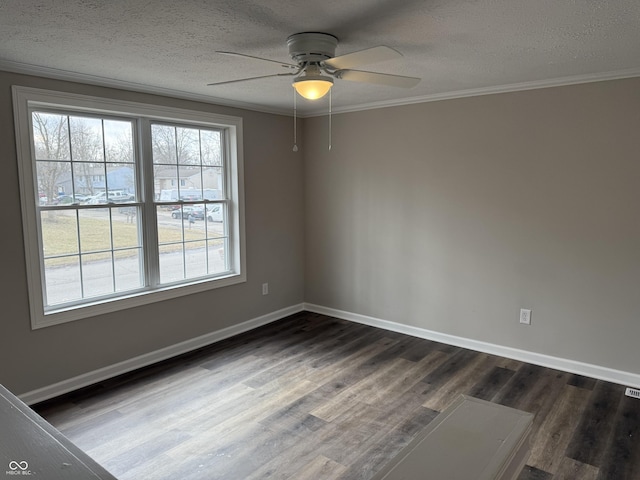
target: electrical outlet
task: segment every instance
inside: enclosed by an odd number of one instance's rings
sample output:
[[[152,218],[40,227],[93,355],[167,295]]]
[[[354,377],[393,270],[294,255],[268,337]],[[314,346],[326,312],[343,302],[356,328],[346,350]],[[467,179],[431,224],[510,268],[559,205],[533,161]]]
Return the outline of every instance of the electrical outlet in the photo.
[[[263,283],[262,286],[262,295],[268,295],[269,293],[269,284],[267,283]]]
[[[531,323],[531,310],[529,309],[521,309],[520,312],[520,323],[523,324],[530,325]]]
[[[630,388],[626,388],[625,394],[630,397],[640,399],[640,389]]]

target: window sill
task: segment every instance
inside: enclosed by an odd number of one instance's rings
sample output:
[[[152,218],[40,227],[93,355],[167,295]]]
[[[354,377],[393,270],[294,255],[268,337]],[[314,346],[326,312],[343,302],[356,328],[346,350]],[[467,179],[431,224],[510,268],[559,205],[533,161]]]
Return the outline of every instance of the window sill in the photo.
[[[32,325],[32,330],[38,329],[128,309],[153,303],[172,299],[246,282],[246,274],[230,274],[226,276],[183,284],[158,288],[153,290],[144,290],[120,296],[116,298],[98,299],[93,303],[84,303],[76,307],[68,307],[53,309],[45,313],[31,311]]]

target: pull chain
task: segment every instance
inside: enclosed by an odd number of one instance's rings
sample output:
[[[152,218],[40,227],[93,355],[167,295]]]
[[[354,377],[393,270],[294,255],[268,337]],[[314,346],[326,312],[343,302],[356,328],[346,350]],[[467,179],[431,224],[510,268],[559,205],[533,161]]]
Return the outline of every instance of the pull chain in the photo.
[[[328,146],[328,150],[330,151],[332,147],[332,139],[331,135],[332,131],[332,97],[331,90],[329,90],[329,136],[328,141],[329,139]]]
[[[297,140],[297,105],[296,92],[294,88],[293,90],[293,94],[294,114],[293,124],[294,134],[294,139],[293,151],[296,152],[298,151]]]

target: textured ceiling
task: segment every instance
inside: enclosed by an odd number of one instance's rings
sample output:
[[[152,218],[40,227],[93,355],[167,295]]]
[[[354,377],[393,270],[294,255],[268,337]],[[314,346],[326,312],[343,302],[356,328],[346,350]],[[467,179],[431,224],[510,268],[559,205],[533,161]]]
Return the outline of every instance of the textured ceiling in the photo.
[[[340,38],[336,56],[378,45],[387,45],[401,51],[405,57],[360,68],[366,70],[420,77],[423,81],[410,90],[337,80],[333,92],[333,106],[336,111],[435,98],[551,84],[640,75],[640,0],[326,0],[317,2],[276,0],[146,0],[1,0],[0,5],[0,69],[39,72],[53,76],[162,92],[269,111],[291,113],[293,98],[290,78],[273,78],[222,86],[205,86],[209,83],[286,71],[274,64],[215,54],[216,50],[228,50],[289,63],[286,38],[296,32],[315,31],[330,33]],[[327,102],[299,100],[300,113],[313,114],[327,109]]]

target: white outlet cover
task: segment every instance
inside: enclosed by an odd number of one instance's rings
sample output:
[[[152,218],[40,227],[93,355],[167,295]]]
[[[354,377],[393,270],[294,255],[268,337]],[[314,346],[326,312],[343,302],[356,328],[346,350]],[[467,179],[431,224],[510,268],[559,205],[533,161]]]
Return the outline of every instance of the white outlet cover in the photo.
[[[531,310],[529,309],[521,309],[520,312],[520,323],[523,324],[530,325],[531,323]]]

